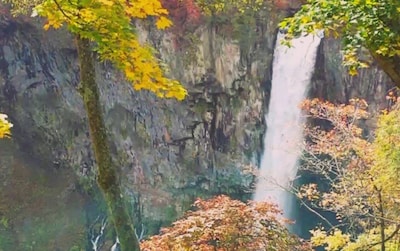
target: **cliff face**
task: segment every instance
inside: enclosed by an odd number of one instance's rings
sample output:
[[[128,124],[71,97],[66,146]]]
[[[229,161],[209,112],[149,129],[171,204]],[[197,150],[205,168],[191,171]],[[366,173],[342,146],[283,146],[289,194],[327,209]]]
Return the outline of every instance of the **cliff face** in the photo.
[[[139,224],[143,222],[149,234],[156,231],[160,225],[180,215],[196,197],[223,193],[240,198],[249,198],[252,190],[253,174],[262,150],[262,141],[265,130],[264,116],[269,97],[272,59],[278,17],[270,13],[264,22],[258,25],[255,36],[244,45],[220,33],[218,26],[201,26],[192,35],[193,46],[182,48],[176,47],[174,35],[162,33],[138,26],[143,40],[147,40],[159,49],[160,56],[169,66],[171,76],[177,78],[188,88],[189,96],[185,101],[161,100],[146,92],[135,92],[119,73],[106,63],[99,63],[97,75],[101,91],[101,97],[113,152],[121,172],[121,182],[132,201],[133,209]],[[3,144],[2,149],[11,149],[13,153],[41,160],[40,164],[29,162],[24,168],[39,168],[51,176],[43,180],[46,188],[63,187],[67,190],[53,188],[50,199],[64,203],[69,195],[76,201],[88,201],[83,190],[94,185],[95,173],[94,163],[82,101],[76,89],[79,81],[78,74],[77,53],[71,37],[64,31],[42,31],[40,26],[2,16],[0,22],[0,95],[1,112],[8,113],[14,126],[12,147]],[[343,101],[359,93],[375,104],[381,104],[388,86],[387,78],[375,68],[363,71],[359,78],[349,78],[340,64],[337,41],[325,40],[320,50],[312,91],[312,95]],[[10,160],[2,158],[0,162],[4,171],[0,179],[3,191],[10,194],[12,189],[22,190],[31,189],[21,185],[16,188],[4,185],[7,181],[15,179],[22,184],[29,177],[12,175]],[[16,220],[14,215],[5,214],[12,223],[9,228],[16,233],[15,243],[22,243],[25,237],[21,231],[24,222],[30,220],[29,213],[32,207],[24,206],[19,212],[22,216]],[[73,204],[82,210],[87,209],[83,202]],[[50,183],[51,177],[59,179],[65,178],[63,182]],[[37,208],[52,208],[52,204],[42,204]],[[78,228],[85,229],[85,223],[82,219]],[[67,191],[67,197],[62,197],[62,191]]]
[[[169,64],[172,77],[176,77],[188,88],[189,96],[185,101],[161,100],[146,92],[134,92],[130,85],[124,81],[123,76],[106,63],[98,64],[98,77],[106,123],[109,129],[112,150],[121,172],[121,183],[132,200],[134,212],[149,233],[155,232],[162,223],[173,219],[189,206],[197,196],[207,196],[223,193],[239,198],[250,198],[253,176],[262,147],[262,137],[265,130],[264,122],[265,90],[269,81],[275,29],[266,26],[246,53],[233,41],[217,34],[216,27],[196,29],[197,42],[194,54],[190,55],[184,50],[178,51],[174,49],[172,35],[141,29],[142,39],[149,39],[159,48],[161,57]],[[63,31],[43,32],[40,27],[21,20],[13,20],[3,15],[0,24],[0,89],[1,111],[7,114],[14,125],[13,136],[13,152],[41,160],[40,168],[58,178],[65,177],[67,190],[83,200],[82,189],[94,185],[95,173],[94,163],[82,101],[76,89],[79,81],[76,50],[72,38]],[[35,204],[22,208],[19,212],[22,216],[16,219],[14,214],[5,216],[13,223],[12,231],[16,232],[15,243],[21,244],[25,237],[21,232],[23,222],[30,219],[29,213],[32,207],[44,208]],[[1,182],[16,179],[22,184],[27,177],[15,177],[10,174],[1,176]],[[60,198],[59,190],[54,189],[53,198]],[[5,168],[12,168],[2,158]],[[26,168],[37,168],[31,162]],[[49,233],[49,239],[58,233]],[[83,205],[73,205],[84,210]],[[53,184],[44,182],[51,188]]]
[[[359,70],[358,74],[354,76],[350,76],[345,68],[342,64],[342,55],[339,53],[341,49],[340,41],[326,37],[323,41],[319,49],[315,71],[311,88],[311,96],[323,98],[334,102],[345,103],[352,98],[364,98],[369,104],[369,110],[374,111],[386,108],[389,104],[385,97],[388,93],[390,89],[394,88],[394,84],[384,72],[378,68],[377,64],[372,61],[369,68]]]

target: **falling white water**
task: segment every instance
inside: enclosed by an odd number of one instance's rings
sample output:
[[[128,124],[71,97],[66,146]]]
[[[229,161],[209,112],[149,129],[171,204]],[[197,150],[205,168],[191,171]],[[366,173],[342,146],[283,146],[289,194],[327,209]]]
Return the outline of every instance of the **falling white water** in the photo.
[[[290,195],[287,190],[291,183],[296,177],[299,153],[301,153],[301,143],[303,138],[302,127],[302,116],[299,104],[304,100],[312,75],[314,69],[317,51],[321,38],[317,36],[304,36],[294,39],[290,48],[280,44],[283,34],[278,34],[274,55],[273,66],[272,87],[269,108],[266,116],[267,130],[264,140],[264,153],[261,161],[260,174],[256,188],[254,200],[259,201],[269,200],[279,205],[287,217],[290,213]]]

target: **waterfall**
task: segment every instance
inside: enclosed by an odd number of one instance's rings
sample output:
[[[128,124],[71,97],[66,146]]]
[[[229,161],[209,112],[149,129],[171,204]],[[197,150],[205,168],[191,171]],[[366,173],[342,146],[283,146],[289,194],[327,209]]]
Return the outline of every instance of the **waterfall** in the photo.
[[[302,126],[303,122],[302,115],[299,105],[306,95],[309,83],[310,83],[315,64],[317,49],[321,39],[320,37],[311,35],[299,37],[293,40],[290,48],[280,44],[283,34],[279,33],[277,39],[274,55],[273,64],[272,87],[268,112],[266,116],[267,130],[264,140],[264,153],[261,162],[260,171],[254,197],[254,200],[259,201],[269,200],[277,204],[284,212],[284,216],[289,217],[291,205],[290,193],[286,191],[295,178],[297,172],[298,158],[301,152],[301,143],[303,139]]]

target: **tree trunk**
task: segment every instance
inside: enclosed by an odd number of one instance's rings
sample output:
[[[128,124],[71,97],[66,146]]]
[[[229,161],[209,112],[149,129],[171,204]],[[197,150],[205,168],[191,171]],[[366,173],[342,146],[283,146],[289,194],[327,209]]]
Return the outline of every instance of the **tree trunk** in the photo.
[[[376,189],[378,193],[379,205],[380,221],[380,227],[381,245],[381,251],[385,251],[385,223],[384,216],[385,218],[383,203],[384,203],[382,199],[382,194],[380,189]]]
[[[106,129],[103,118],[102,111],[100,104],[98,87],[96,83],[95,74],[95,69],[94,60],[89,40],[80,37],[76,37],[79,57],[80,69],[80,92],[83,98],[88,118],[91,140],[98,168],[98,174],[97,181],[106,201],[111,219],[119,239],[122,251],[139,251],[140,249],[138,240],[135,234],[131,218],[129,217],[118,181],[116,168],[113,164],[109,148]]]
[[[389,57],[383,56],[378,54],[371,51],[372,56],[374,57],[378,64],[381,68],[393,81],[396,86],[400,88],[400,58],[399,56]]]

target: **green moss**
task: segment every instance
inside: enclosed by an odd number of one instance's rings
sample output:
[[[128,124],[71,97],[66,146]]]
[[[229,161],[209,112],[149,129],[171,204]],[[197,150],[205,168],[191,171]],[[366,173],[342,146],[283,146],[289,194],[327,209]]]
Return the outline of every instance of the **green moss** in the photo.
[[[138,147],[143,147],[150,146],[151,142],[151,138],[145,126],[145,124],[141,123],[137,123],[135,127],[135,134],[136,138],[134,142],[135,146]]]
[[[124,138],[124,140],[128,138],[129,134],[129,132],[127,128],[125,127],[121,127],[120,131],[119,133],[122,138],[123,140]]]
[[[236,136],[232,136],[234,137],[230,137],[229,146],[229,150],[231,151],[230,154],[234,154],[237,150],[239,145]]]
[[[238,41],[239,46],[243,54],[248,54],[250,51],[256,40],[257,35],[256,30],[257,24],[255,19],[259,16],[258,11],[256,11],[248,8],[245,12],[240,15],[234,15],[232,23],[233,27],[233,38]]]
[[[200,38],[194,33],[188,33],[183,36],[184,43],[183,47],[182,45],[183,51],[182,59],[185,69],[187,69],[195,63],[198,63],[198,59],[197,55],[199,51],[198,47],[201,42]]]
[[[167,221],[173,222],[177,217],[177,215],[178,215],[175,207],[171,205],[170,205],[166,207],[165,212],[165,217]]]
[[[216,109],[215,108],[212,104],[207,102],[203,100],[199,100],[192,108],[195,113],[200,115],[201,116],[206,112],[212,110]]]
[[[69,249],[69,251],[83,251],[84,249],[79,246],[74,245],[74,246]]]
[[[170,113],[166,110],[165,109],[164,116],[164,122],[167,129],[170,128],[172,128],[173,124],[172,126],[172,114]]]
[[[234,112],[238,112],[239,109],[242,108],[243,104],[243,100],[241,99],[239,95],[235,95],[230,98],[230,104],[234,111]]]
[[[15,250],[15,244],[13,240],[14,240],[14,234],[8,229],[6,229],[2,227],[0,227],[0,250]]]
[[[54,250],[58,247],[62,248],[72,244],[70,242],[79,242],[80,246],[83,246],[86,241],[86,233],[83,224],[81,229],[75,228],[67,228],[71,225],[66,223],[70,221],[68,219],[57,214],[48,217],[52,219],[44,219],[40,217],[35,218],[23,229],[24,233],[24,240],[20,248],[23,250]],[[61,233],[63,233],[62,237],[56,236]]]
[[[156,220],[153,218],[149,218],[147,217],[142,219],[142,222],[145,227],[146,235],[149,236],[154,235],[159,233],[160,228],[164,226],[168,226],[168,224],[167,223],[162,221],[163,220]]]

